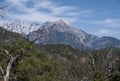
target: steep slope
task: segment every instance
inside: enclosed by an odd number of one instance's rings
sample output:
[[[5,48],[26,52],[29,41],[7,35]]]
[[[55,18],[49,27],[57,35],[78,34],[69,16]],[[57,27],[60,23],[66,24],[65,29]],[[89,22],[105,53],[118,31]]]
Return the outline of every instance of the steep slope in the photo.
[[[89,48],[98,49],[107,47],[111,46],[120,47],[120,40],[110,37],[103,37],[101,38],[87,33],[79,29],[77,29],[67,22],[62,20],[58,20],[60,21],[52,22],[47,22],[45,23],[36,31],[29,33],[29,40],[32,41],[36,39],[38,39],[34,42],[37,44],[43,44],[41,45],[50,44],[61,44],[70,45],[75,48]]]
[[[23,37],[19,34],[14,32],[12,32],[1,27],[0,28],[0,43],[13,41],[17,40],[21,38]]]
[[[22,39],[18,41],[15,41],[9,42],[2,44],[0,42],[0,81],[4,81],[6,80],[3,80],[4,77],[2,73],[1,72],[1,67],[4,71],[6,75],[6,68],[7,70],[8,71],[9,68],[10,68],[10,71],[9,80],[6,81],[14,81],[16,80],[19,81],[64,81],[60,79],[62,78],[61,77],[59,78],[58,74],[60,75],[61,71],[60,73],[59,68],[60,68],[58,63],[49,59],[48,58],[47,54],[45,53],[41,50],[40,50],[38,46],[26,40]],[[12,63],[11,59],[15,60],[14,59],[14,57],[19,55],[18,59],[16,60]],[[7,67],[9,65],[11,64],[13,65],[7,69]],[[7,50],[7,53],[3,51],[1,50]],[[11,57],[13,58],[10,58]]]
[[[114,48],[107,48],[99,50],[95,50],[91,51],[87,50],[86,51],[80,50],[82,51],[73,48],[70,46],[62,45],[58,44],[60,45],[49,44],[51,45],[47,45],[41,46],[41,49],[48,54],[49,58],[54,61],[55,61],[61,65],[62,73],[63,71],[62,76],[63,74],[62,79],[63,77],[65,81],[83,81],[81,80],[86,81],[108,81],[110,80],[105,80],[105,73],[106,75],[107,69],[111,69],[117,65],[117,64],[115,63],[120,62],[120,49]],[[93,55],[94,63],[95,63],[96,73],[93,72],[93,67],[91,59],[90,54]],[[93,80],[93,76],[95,78],[96,76],[97,80]],[[99,72],[101,74],[99,77]],[[112,52],[109,51],[112,49]],[[102,77],[104,80],[101,80]],[[96,75],[97,73],[98,75]]]

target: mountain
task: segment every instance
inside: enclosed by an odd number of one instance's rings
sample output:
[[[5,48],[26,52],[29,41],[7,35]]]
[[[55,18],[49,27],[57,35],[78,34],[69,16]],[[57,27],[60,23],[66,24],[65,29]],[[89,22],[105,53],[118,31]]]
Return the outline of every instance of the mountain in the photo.
[[[14,32],[12,32],[1,27],[0,28],[0,43],[6,42],[15,41],[21,38],[23,37],[19,34]]]
[[[35,43],[40,45],[53,44],[60,44],[69,45],[75,48],[79,48],[77,49],[83,48],[87,48],[98,49],[108,47],[112,47],[110,46],[118,47],[119,49],[120,45],[120,40],[112,37],[105,37],[107,36],[101,37],[101,38],[94,35],[89,34],[85,32],[82,30],[76,28],[69,23],[63,20],[59,20],[55,22],[47,22],[42,25],[38,30],[31,32],[27,35],[29,35],[29,40],[31,41],[35,40]]]
[[[6,69],[5,67],[9,64],[10,58],[5,52],[1,50],[8,50],[8,52],[6,53],[10,53],[10,56],[15,57],[19,54],[20,55],[19,59],[16,60],[12,66],[11,70],[10,71],[10,81],[13,81],[16,75],[17,80],[20,81],[119,81],[120,79],[120,54],[120,49],[116,48],[108,48],[97,50],[79,50],[74,48],[69,45],[57,44],[51,44],[43,43],[48,45],[42,45],[40,46],[30,42],[29,41],[24,39],[19,40],[17,40],[21,38],[20,34],[19,34],[12,32],[11,32],[0,27],[0,39],[1,37],[0,44],[0,67],[1,65],[6,73]],[[38,35],[42,38],[41,41],[49,39],[50,38],[46,36],[49,36],[48,30],[45,29],[47,27],[44,27],[38,31],[38,30],[33,34]],[[81,31],[81,34],[88,34],[84,32],[85,31],[74,29],[76,28],[72,29],[71,28],[60,30],[64,32],[65,32],[71,29],[71,32],[74,30],[74,32]],[[98,41],[101,42],[102,40],[106,40],[109,39],[113,41],[110,42],[114,42],[118,39],[112,40],[114,39],[111,37],[103,37]],[[0,72],[0,81],[3,81],[3,76]],[[92,37],[96,38],[97,41],[99,38],[95,36],[90,35],[92,39]],[[41,33],[43,34],[36,34],[37,31]],[[36,43],[38,43],[40,39],[37,39]],[[107,77],[106,79],[106,74],[108,74]],[[7,42],[7,43],[5,42],[6,40]],[[45,30],[44,32],[43,29]],[[2,40],[2,45],[1,43]]]

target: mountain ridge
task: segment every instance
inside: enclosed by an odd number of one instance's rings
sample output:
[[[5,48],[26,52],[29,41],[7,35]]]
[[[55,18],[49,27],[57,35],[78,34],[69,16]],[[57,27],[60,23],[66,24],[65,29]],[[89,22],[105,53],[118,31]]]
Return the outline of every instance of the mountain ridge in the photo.
[[[100,37],[90,34],[89,34],[84,31],[80,29],[78,29],[73,26],[69,23],[63,20],[57,20],[59,21],[51,22],[47,22],[42,25],[38,30],[31,32],[28,34],[30,36],[29,40],[30,38],[30,42],[31,41],[38,37],[38,40],[34,43],[42,45],[49,44],[61,44],[70,45],[75,48],[84,48],[99,49],[107,47],[114,46],[120,48],[120,40],[115,38],[106,36]]]

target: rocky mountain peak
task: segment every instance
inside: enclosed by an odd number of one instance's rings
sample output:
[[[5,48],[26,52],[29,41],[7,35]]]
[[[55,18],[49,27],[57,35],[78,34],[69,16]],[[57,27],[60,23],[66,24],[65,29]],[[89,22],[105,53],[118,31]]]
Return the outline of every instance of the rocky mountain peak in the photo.
[[[80,29],[78,29],[76,28],[66,21],[62,19],[59,20],[54,22],[47,22],[42,25],[37,31],[32,32],[28,35],[30,35],[30,40],[34,40],[37,36],[38,37],[42,35],[40,34],[44,34],[41,32],[45,31],[44,32],[45,35],[43,35],[41,36],[43,36],[45,37],[40,37],[37,41],[36,43],[39,44],[44,44],[42,45],[49,44],[61,44],[70,45],[75,48],[87,48],[85,47],[89,48],[88,47],[95,49],[98,49],[107,47],[111,46],[120,47],[120,40],[112,38],[113,37],[102,38],[89,34]]]
[[[68,21],[61,19],[60,20],[53,22],[57,24],[62,24],[71,25]]]
[[[65,20],[61,19],[55,22],[61,23],[64,23],[64,21]]]
[[[43,24],[39,29],[39,30],[44,29],[53,31],[53,30],[62,32],[71,31],[78,31],[77,28],[73,27],[69,22],[62,19],[59,20],[54,22],[50,22],[48,21]]]

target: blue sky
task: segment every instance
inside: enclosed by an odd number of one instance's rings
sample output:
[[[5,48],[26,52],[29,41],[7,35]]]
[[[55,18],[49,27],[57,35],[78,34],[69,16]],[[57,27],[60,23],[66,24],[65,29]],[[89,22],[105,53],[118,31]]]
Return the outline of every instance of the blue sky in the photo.
[[[63,19],[69,22],[74,26],[79,29],[81,29],[87,32],[88,33],[96,35],[101,37],[102,36],[112,36],[117,38],[120,39],[120,0],[0,0],[0,3],[5,6],[7,6],[7,13],[5,19],[1,19],[1,22],[11,22],[18,19],[25,23],[39,23],[41,24],[47,21],[56,21],[60,19]]]

